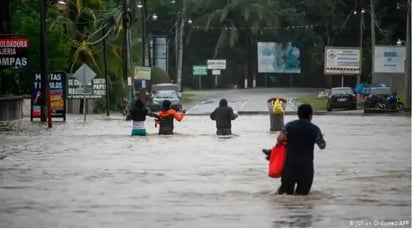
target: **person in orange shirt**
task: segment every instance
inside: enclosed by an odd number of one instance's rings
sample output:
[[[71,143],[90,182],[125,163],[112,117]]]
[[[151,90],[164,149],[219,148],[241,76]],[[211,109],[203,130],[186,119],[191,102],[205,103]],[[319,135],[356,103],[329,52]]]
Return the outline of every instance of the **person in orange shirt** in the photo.
[[[170,108],[171,103],[169,100],[165,100],[164,102],[163,100],[163,108],[158,112],[158,116],[161,118],[156,119],[156,123],[159,124],[159,135],[169,135],[173,134],[174,124],[174,118],[178,121],[180,121],[184,118],[185,114],[185,109],[181,112],[177,112],[173,109]]]

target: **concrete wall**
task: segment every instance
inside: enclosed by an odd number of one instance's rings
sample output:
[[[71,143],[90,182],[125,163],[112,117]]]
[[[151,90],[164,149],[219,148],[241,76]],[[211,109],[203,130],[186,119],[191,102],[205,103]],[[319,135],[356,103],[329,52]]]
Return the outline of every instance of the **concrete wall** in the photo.
[[[22,110],[24,118],[25,117],[30,117],[31,107],[30,109],[31,102],[31,98],[24,98],[23,101],[23,105]]]
[[[30,117],[31,107],[31,98],[26,96],[9,96],[7,97],[0,97],[0,121],[8,121],[17,119],[21,119],[24,117]],[[66,113],[80,114],[79,110],[80,106],[80,99],[73,99],[71,100],[66,100]],[[87,102],[87,110],[89,114],[93,113],[96,105],[96,99],[88,99]]]
[[[72,99],[70,100],[66,100],[66,113],[80,114],[79,111],[80,103],[80,99]],[[31,107],[30,108],[31,103],[30,98],[25,98],[23,99],[22,108],[23,116],[26,117],[30,117]],[[95,109],[96,100],[92,99],[90,99],[87,104],[88,108],[87,109],[89,114],[93,113],[94,107]]]
[[[66,113],[79,114],[80,114],[80,103],[81,99],[66,99]],[[93,113],[94,110],[96,105],[96,99],[89,99],[85,100],[87,101],[86,107],[88,112],[86,113],[90,114]]]
[[[23,116],[23,97],[21,96],[3,96],[5,97],[0,97],[0,121],[8,121],[17,119],[21,119]]]

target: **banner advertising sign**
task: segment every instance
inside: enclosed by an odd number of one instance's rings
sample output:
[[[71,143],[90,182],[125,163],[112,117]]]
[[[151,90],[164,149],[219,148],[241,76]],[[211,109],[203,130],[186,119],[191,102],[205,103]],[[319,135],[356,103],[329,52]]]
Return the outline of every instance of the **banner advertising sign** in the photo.
[[[29,40],[25,38],[10,38],[6,39],[0,39],[0,68],[5,67],[24,67],[28,65],[27,53],[29,42]]]
[[[300,62],[301,64],[300,55],[300,49],[296,45],[291,42],[284,43],[270,42],[258,42],[257,45],[258,73],[301,73]]]
[[[52,114],[52,117],[62,117],[65,121],[65,100],[66,78],[66,73],[62,72],[49,72],[49,84],[50,106]],[[41,117],[41,80],[42,76],[40,72],[35,72],[33,76],[32,92],[31,99],[31,119]]]
[[[160,67],[162,69],[167,72],[167,48],[168,48],[167,41],[167,37],[155,37],[154,39],[153,37],[154,47],[154,66]]]
[[[375,46],[374,70],[374,72],[379,73],[405,73],[406,46]]]
[[[136,79],[143,80],[150,80],[151,78],[151,67],[136,66],[135,69],[135,74],[134,78]]]
[[[67,89],[67,98],[70,99],[81,99],[85,98],[88,99],[93,98],[91,99],[102,98],[106,95],[106,79],[102,78],[95,78],[84,87],[80,81],[73,77],[69,77],[67,81],[68,86]]]
[[[361,53],[359,48],[355,47],[325,47],[324,74],[335,75],[355,74],[360,74],[361,68]]]

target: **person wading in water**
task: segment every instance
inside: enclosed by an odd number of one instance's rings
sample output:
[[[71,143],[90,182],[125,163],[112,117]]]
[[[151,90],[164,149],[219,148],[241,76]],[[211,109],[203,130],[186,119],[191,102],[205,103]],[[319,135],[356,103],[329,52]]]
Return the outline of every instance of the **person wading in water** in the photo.
[[[235,120],[238,116],[228,104],[228,101],[225,99],[221,99],[219,103],[219,107],[218,107],[211,113],[210,118],[215,121],[216,121],[216,129],[217,127],[216,135],[230,135],[232,134],[231,129],[231,120]]]
[[[314,156],[314,145],[317,144],[320,149],[325,149],[326,143],[319,127],[312,123],[311,123],[313,112],[311,105],[307,104],[303,104],[298,107],[298,120],[292,121],[286,124],[277,137],[277,144],[281,144],[281,142],[285,141],[287,142],[286,151],[286,157],[281,179],[281,186],[279,187],[278,194],[285,194],[306,195],[310,193],[314,175],[314,166],[313,162]],[[270,159],[270,150],[263,149],[263,152],[268,155],[267,159]],[[297,186],[295,190],[295,185]]]
[[[184,118],[185,114],[185,110],[184,110],[180,113],[181,112],[176,112],[175,110],[170,108],[171,103],[169,100],[165,100],[164,102],[163,100],[163,108],[156,114],[160,117],[155,122],[159,124],[159,135],[169,135],[173,134],[174,124],[174,118],[178,121],[180,121]]]

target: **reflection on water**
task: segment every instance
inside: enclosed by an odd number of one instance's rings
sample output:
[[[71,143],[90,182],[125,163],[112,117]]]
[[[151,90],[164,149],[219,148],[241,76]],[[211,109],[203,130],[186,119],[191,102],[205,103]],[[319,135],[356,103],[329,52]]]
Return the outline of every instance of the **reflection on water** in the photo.
[[[241,116],[233,122],[233,136],[228,139],[221,139],[215,136],[215,124],[206,116],[188,116],[181,122],[175,122],[175,136],[158,136],[152,119],[147,120],[148,137],[129,137],[131,125],[119,116],[107,118],[103,116],[89,115],[87,122],[83,123],[83,116],[69,116],[66,123],[56,121],[52,129],[46,129],[45,125],[24,120],[0,124],[0,227],[223,227],[349,227],[349,221],[354,219],[391,220],[410,220],[411,163],[410,118],[385,116],[352,117],[336,116],[316,116],[313,120],[324,132],[328,145],[326,151],[315,150],[315,178],[311,194],[307,196],[274,195],[281,182],[267,177],[267,162],[260,150],[274,144],[276,134],[268,131],[269,119],[265,116]],[[285,121],[293,120],[295,116],[286,116]]]

